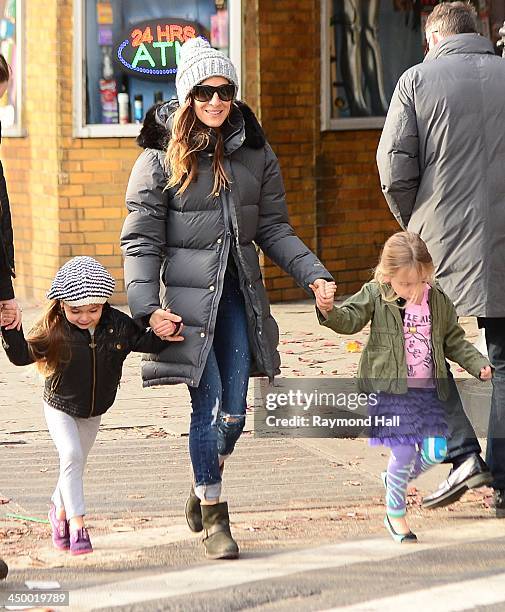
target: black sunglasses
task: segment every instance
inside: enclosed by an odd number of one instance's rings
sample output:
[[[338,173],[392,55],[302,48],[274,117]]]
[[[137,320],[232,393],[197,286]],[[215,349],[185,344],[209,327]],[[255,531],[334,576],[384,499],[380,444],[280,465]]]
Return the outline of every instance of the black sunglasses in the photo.
[[[216,92],[221,100],[227,102],[234,99],[236,92],[236,88],[234,84],[224,84],[219,86],[203,85],[198,85],[194,86],[191,92],[191,96],[196,100],[200,102],[209,102],[213,97]]]

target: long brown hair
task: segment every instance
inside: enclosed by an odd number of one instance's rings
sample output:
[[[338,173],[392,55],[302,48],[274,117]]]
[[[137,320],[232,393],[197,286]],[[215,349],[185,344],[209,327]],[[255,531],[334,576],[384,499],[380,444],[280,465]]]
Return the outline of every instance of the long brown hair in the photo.
[[[169,176],[167,188],[173,187],[181,183],[176,195],[184,193],[192,181],[198,177],[198,152],[202,151],[209,145],[211,134],[211,129],[201,123],[198,119],[191,104],[191,96],[185,104],[177,109],[174,114],[171,137],[167,150],[165,162]],[[223,167],[224,151],[224,144],[221,129],[217,129],[213,160],[214,183],[210,195],[220,192],[222,188],[227,188],[230,182]]]
[[[38,370],[46,377],[51,376],[61,369],[70,360],[70,349],[68,343],[68,337],[66,319],[61,304],[60,300],[53,299],[48,304],[45,312],[38,322],[33,326],[27,339],[32,355],[36,363]]]

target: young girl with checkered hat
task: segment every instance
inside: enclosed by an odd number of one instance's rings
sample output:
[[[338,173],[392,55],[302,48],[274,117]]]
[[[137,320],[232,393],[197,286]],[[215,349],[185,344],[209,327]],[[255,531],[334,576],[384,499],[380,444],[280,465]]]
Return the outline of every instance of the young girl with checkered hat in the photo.
[[[2,320],[3,345],[10,361],[16,365],[36,364],[45,379],[43,399],[45,420],[59,455],[60,471],[49,512],[53,545],[60,550],[70,549],[70,553],[76,555],[93,552],[90,538],[84,523],[85,507],[83,489],[83,473],[87,458],[95,440],[102,416],[113,404],[121,377],[123,362],[131,351],[156,353],[167,347],[167,343],[153,334],[151,330],[140,329],[128,315],[110,306],[107,301],[113,293],[115,282],[107,270],[94,258],[82,256],[71,259],[57,273],[47,294],[49,301],[45,312],[25,340],[22,329],[7,329]],[[175,322],[180,318],[173,314]]]

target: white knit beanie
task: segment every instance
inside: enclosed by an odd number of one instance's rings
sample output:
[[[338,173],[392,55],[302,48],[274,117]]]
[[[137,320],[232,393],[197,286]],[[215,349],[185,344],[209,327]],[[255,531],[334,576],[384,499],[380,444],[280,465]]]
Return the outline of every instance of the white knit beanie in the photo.
[[[220,76],[226,78],[238,88],[238,77],[234,66],[230,59],[222,52],[211,47],[208,41],[200,37],[188,39],[180,48],[179,62],[177,67],[176,82],[175,80],[179,104],[182,106],[194,86],[209,78],[216,76]]]
[[[86,256],[77,256],[65,263],[58,271],[47,294],[48,299],[60,299],[70,306],[75,307],[93,304],[103,304],[108,300],[114,291],[115,281],[108,271],[94,258]]]

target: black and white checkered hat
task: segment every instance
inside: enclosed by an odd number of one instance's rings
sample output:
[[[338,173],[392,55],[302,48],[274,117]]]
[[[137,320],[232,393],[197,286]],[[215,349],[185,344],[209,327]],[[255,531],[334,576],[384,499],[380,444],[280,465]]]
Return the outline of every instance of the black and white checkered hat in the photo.
[[[104,304],[114,292],[115,282],[113,278],[103,265],[93,258],[88,256],[77,256],[65,263],[58,271],[47,294],[48,299],[58,299],[73,307],[77,307],[92,304]]]

